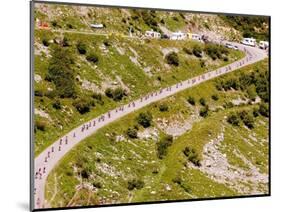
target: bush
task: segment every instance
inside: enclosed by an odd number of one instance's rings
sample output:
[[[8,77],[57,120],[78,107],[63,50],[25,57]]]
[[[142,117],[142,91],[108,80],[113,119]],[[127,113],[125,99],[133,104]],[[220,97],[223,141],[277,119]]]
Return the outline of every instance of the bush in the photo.
[[[192,52],[194,56],[201,58],[202,56],[202,49],[199,45],[195,45],[193,48]]]
[[[165,103],[159,105],[159,109],[161,112],[168,111],[168,105]]]
[[[98,63],[99,59],[97,55],[94,53],[90,53],[90,54],[86,56],[86,59],[90,62],[94,63]]]
[[[86,54],[87,51],[86,44],[82,42],[78,42],[77,47],[78,52],[81,54]]]
[[[137,129],[133,128],[132,129],[131,127],[127,129],[127,133],[128,137],[133,138],[133,139],[137,138]]]
[[[259,107],[259,112],[262,116],[267,117],[269,117],[269,107],[267,103],[262,102]]]
[[[240,117],[243,122],[247,127],[251,129],[254,128],[254,119],[252,113],[250,113],[246,111],[241,111],[239,114]]]
[[[211,96],[213,100],[217,101],[219,98],[220,97],[216,94],[214,94]]]
[[[45,121],[41,120],[36,120],[35,123],[35,127],[36,131],[37,129],[41,131],[45,131],[46,129],[47,123]]]
[[[58,110],[62,109],[61,108],[61,104],[59,100],[57,100],[52,104],[53,108],[54,108]]]
[[[256,88],[254,84],[253,84],[251,85],[247,88],[247,92],[249,99],[253,101],[253,99],[254,101],[257,95],[256,90]]]
[[[69,50],[58,46],[54,49],[54,51],[48,67],[48,72],[46,78],[46,79],[55,83],[56,89],[55,93],[61,97],[61,98],[65,98],[74,97],[76,93],[75,88],[74,71],[72,67],[73,63],[73,59],[71,54]]]
[[[48,47],[50,45],[49,41],[45,38],[43,38],[42,43],[44,46]]]
[[[190,96],[189,96],[187,100],[191,105],[195,105],[196,103],[194,98]]]
[[[145,128],[149,127],[150,125],[151,127],[152,115],[149,111],[145,112],[141,112],[138,117],[137,120],[137,122]]]
[[[134,180],[129,180],[128,183],[128,187],[127,185],[128,190],[139,189],[143,188],[144,186],[144,182],[142,180],[138,179],[132,179]]]
[[[253,110],[253,115],[254,117],[258,117],[259,115],[259,108],[255,107]]]
[[[173,141],[173,137],[169,135],[167,135],[158,142],[157,142],[156,146],[157,144],[157,155],[159,159],[163,159],[164,157],[167,153],[167,151],[168,147],[172,145]]]
[[[102,189],[102,184],[99,182],[94,182],[92,183],[93,187],[100,189],[101,187]]]
[[[80,99],[76,100],[73,104],[73,105],[77,110],[80,114],[84,114],[90,111],[91,105],[92,104],[84,99]]]
[[[231,114],[229,117],[228,115],[227,122],[235,126],[239,126],[239,118],[237,114]]]
[[[192,55],[192,50],[186,47],[184,47],[183,50],[186,54],[191,55]]]
[[[169,53],[168,53],[165,58],[168,64],[171,65],[178,66],[179,64],[179,59],[177,53],[173,52]]]
[[[225,55],[227,55],[229,52],[227,48],[223,46],[210,43],[208,43],[207,45],[206,43],[205,50],[206,54],[214,60],[219,59],[223,59],[227,61],[228,59]],[[223,56],[224,55],[224,58]]]
[[[196,166],[201,166],[199,157],[195,149],[189,147],[185,147],[185,149],[183,151],[184,155],[186,156],[188,160]]]
[[[70,42],[68,38],[66,37],[64,37],[62,41],[62,45],[63,47],[67,47],[70,46]]]
[[[126,94],[125,90],[119,87],[113,90],[112,88],[107,88],[105,92],[106,96],[113,99],[114,101],[118,101],[122,100],[122,99]]]
[[[206,100],[204,98],[200,98],[199,101],[202,106],[206,106]]]
[[[43,97],[44,95],[43,91],[39,90],[35,90],[34,93],[34,95],[39,97]]]
[[[205,117],[209,116],[208,115],[208,113],[209,109],[207,104],[206,106],[202,107],[199,112],[200,116]]]

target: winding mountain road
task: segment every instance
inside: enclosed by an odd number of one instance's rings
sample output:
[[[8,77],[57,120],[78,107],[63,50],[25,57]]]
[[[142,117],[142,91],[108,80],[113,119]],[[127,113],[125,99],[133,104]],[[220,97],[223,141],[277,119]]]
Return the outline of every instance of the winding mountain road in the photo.
[[[232,43],[238,47],[242,51],[246,53],[245,57],[230,64],[213,71],[208,72],[178,83],[174,85],[148,94],[127,104],[109,111],[85,123],[74,129],[56,141],[35,158],[34,165],[34,174],[35,178],[34,183],[34,208],[37,209],[49,207],[44,197],[46,181],[48,176],[51,171],[66,154],[76,145],[87,137],[94,133],[99,129],[108,124],[130,113],[146,106],[153,102],[158,101],[179,92],[209,80],[233,71],[245,66],[262,60],[267,57],[266,51],[256,48],[242,45],[237,43]]]

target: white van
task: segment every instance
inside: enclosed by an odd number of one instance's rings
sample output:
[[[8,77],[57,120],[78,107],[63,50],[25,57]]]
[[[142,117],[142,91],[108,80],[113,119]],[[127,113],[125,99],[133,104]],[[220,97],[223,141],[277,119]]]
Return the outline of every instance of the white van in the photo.
[[[241,41],[242,44],[252,46],[256,46],[256,39],[252,38],[243,38],[242,43]]]
[[[260,41],[259,44],[259,48],[264,49],[266,50],[269,46],[269,42],[267,41]]]

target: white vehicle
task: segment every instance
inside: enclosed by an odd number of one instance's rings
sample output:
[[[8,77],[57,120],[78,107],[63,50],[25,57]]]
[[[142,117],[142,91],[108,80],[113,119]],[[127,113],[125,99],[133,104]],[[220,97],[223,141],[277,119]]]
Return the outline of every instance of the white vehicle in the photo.
[[[180,31],[176,32],[175,32],[171,34],[170,39],[173,40],[182,40],[186,39],[187,36],[186,33],[184,33]]]
[[[263,49],[267,49],[269,46],[269,42],[267,41],[260,41],[259,44],[259,48]]]
[[[253,46],[256,46],[256,39],[252,38],[243,38],[242,42],[241,43],[245,45],[251,46],[255,47]]]
[[[104,27],[103,24],[91,24],[90,26],[93,28],[100,29]]]
[[[145,33],[145,37],[150,38],[161,38],[161,34],[158,32],[152,30],[150,31],[146,31]]]

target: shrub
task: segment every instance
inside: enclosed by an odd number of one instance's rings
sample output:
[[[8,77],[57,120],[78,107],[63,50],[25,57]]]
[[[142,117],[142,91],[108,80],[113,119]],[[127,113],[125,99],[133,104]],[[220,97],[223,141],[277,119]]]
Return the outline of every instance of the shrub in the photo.
[[[200,98],[199,101],[202,106],[206,106],[206,100],[204,98]]]
[[[36,120],[35,123],[35,129],[37,129],[41,131],[45,131],[46,129],[47,123],[45,121],[41,120]]]
[[[190,96],[189,96],[187,100],[191,105],[195,105],[196,103],[194,98]]]
[[[199,157],[195,149],[189,147],[185,147],[185,149],[183,151],[184,155],[186,156],[188,160],[196,166],[201,166]]]
[[[56,26],[58,25],[56,20],[52,20],[54,21],[51,21],[51,25],[54,27],[58,27]]]
[[[57,100],[52,104],[53,108],[54,108],[58,110],[62,109],[61,108],[61,104],[59,100]]]
[[[152,115],[149,111],[145,112],[141,112],[138,117],[137,120],[137,122],[145,128],[149,127],[150,125],[151,127]]]
[[[262,116],[267,117],[269,117],[269,107],[267,103],[262,102],[259,107],[259,112]]]
[[[216,94],[214,94],[211,96],[213,100],[217,101],[219,98],[220,97]]]
[[[46,78],[50,81],[54,82],[54,83],[56,87],[56,94],[63,98],[75,97],[76,91],[75,92],[75,87],[74,72],[72,67],[73,63],[73,59],[71,54],[69,50],[58,46],[54,49],[54,51],[48,67],[48,72]]]
[[[77,110],[80,114],[84,114],[90,111],[91,103],[87,101],[84,99],[77,99],[73,104],[73,105]]]
[[[44,46],[48,47],[50,45],[49,41],[45,38],[43,38],[42,43]]]
[[[86,54],[87,51],[86,44],[82,42],[78,42],[77,47],[78,52],[81,54]]]
[[[192,55],[192,50],[186,47],[184,47],[183,50],[186,54],[191,55]]]
[[[229,123],[235,126],[239,126],[239,118],[237,114],[232,114],[228,116],[227,121]]]
[[[70,42],[68,38],[66,37],[64,37],[62,41],[62,45],[63,47],[67,47],[70,46]]]
[[[164,157],[167,153],[167,151],[168,147],[172,145],[173,141],[173,137],[171,135],[167,135],[158,142],[157,142],[156,146],[157,144],[157,155],[159,159],[163,159]]]
[[[178,66],[179,64],[179,59],[177,53],[173,52],[169,53],[168,53],[165,58],[168,64],[171,65]]]
[[[208,113],[209,109],[207,104],[206,106],[202,107],[199,112],[200,116],[205,117],[209,116],[208,115]]]
[[[250,85],[247,89],[247,92],[249,99],[254,100],[255,100],[256,96],[257,96],[256,89],[255,85],[254,84]]]
[[[99,59],[97,55],[95,53],[91,52],[92,53],[88,53],[90,54],[86,56],[86,58],[89,62],[96,63],[100,60]]]
[[[202,56],[202,49],[199,45],[195,45],[193,48],[192,52],[194,56],[201,58]]]
[[[102,189],[102,184],[99,182],[94,182],[92,183],[93,187],[100,189],[101,187]]]
[[[241,111],[239,114],[240,117],[243,122],[248,128],[252,129],[254,126],[254,119],[252,113],[250,113],[246,111]]]
[[[83,169],[80,174],[81,174],[81,177],[85,179],[88,179],[90,175],[89,171],[85,169]]]
[[[43,97],[44,95],[43,91],[39,90],[35,90],[34,93],[34,95],[39,97]]]
[[[207,45],[206,43],[205,50],[206,54],[214,60],[219,59],[224,59],[226,61],[229,59],[225,56],[223,58],[223,54],[224,55],[227,55],[229,52],[227,48],[223,46],[210,43],[208,43]]]
[[[134,180],[130,180],[129,179],[128,184],[127,186],[128,190],[140,189],[144,187],[144,182],[142,180],[138,179],[132,179]]]
[[[159,109],[161,112],[168,111],[168,105],[165,103],[159,105]]]
[[[126,94],[125,90],[119,87],[113,90],[112,88],[107,88],[105,92],[106,96],[113,99],[114,101],[118,101],[122,100],[122,99]]]
[[[258,117],[259,115],[259,108],[255,107],[253,110],[253,115],[254,117]]]
[[[127,129],[127,133],[128,137],[132,138],[134,138],[132,139],[137,138],[137,129],[133,128],[131,128],[131,127]]]

